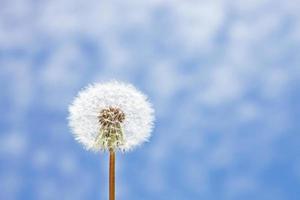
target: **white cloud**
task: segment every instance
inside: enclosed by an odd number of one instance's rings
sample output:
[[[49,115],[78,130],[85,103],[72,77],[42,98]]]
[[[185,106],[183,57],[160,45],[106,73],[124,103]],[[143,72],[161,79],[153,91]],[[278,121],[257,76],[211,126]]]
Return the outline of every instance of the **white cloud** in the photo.
[[[240,106],[237,107],[237,111],[238,119],[242,122],[247,122],[252,121],[256,119],[260,116],[260,109],[255,103],[251,102],[242,102]]]
[[[51,165],[52,155],[50,155],[50,150],[46,149],[38,149],[34,151],[32,157],[32,161],[31,161],[35,168],[39,169],[40,170],[46,170],[49,165]]]
[[[28,141],[25,135],[19,132],[8,132],[10,133],[5,133],[1,135],[0,143],[1,147],[0,151],[1,155],[2,156],[6,155],[7,156],[11,156],[15,158],[20,158],[26,153],[28,145]]]
[[[73,154],[62,154],[61,156],[60,154],[60,159],[57,164],[58,164],[59,170],[61,170],[63,174],[72,176],[76,176],[76,175],[78,171],[79,162]]]
[[[195,50],[202,51],[200,50],[211,48],[212,43],[214,38],[218,32],[221,27],[222,23],[224,22],[225,12],[224,6],[221,1],[216,1],[212,2],[208,1],[176,1],[176,3],[172,3],[170,10],[174,15],[174,27],[173,32],[169,35],[176,41],[180,43],[187,51],[191,50]]]
[[[203,91],[199,91],[200,101],[204,102],[207,105],[217,106],[218,105],[228,103],[232,103],[240,99],[245,91],[244,81],[242,79],[236,69],[235,69],[231,67],[219,67],[221,68],[216,68],[210,71],[208,75],[206,86]]]

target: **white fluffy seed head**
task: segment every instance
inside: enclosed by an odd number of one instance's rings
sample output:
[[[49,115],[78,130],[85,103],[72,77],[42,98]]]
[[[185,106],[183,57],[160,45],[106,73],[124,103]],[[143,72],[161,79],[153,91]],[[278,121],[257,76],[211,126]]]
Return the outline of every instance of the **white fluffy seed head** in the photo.
[[[95,151],[104,150],[102,151],[109,150],[111,147],[108,142],[103,141],[102,133],[107,133],[105,128],[101,122],[101,112],[111,108],[118,109],[126,115],[120,124],[121,128],[120,133],[122,133],[122,141],[115,145],[114,150],[128,151],[148,140],[152,132],[154,117],[154,111],[151,104],[148,102],[147,97],[130,84],[121,83],[116,81],[112,81],[107,83],[99,83],[90,85],[82,90],[74,100],[69,109],[69,125],[74,135],[76,140],[83,144],[86,149]],[[99,140],[100,136],[102,139]]]

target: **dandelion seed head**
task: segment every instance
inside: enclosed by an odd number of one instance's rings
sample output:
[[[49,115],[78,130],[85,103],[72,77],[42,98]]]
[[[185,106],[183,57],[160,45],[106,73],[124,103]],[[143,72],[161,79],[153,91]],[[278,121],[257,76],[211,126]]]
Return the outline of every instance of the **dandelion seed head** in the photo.
[[[135,88],[133,85],[114,81],[104,83],[98,83],[90,85],[82,90],[74,100],[69,109],[69,125],[76,140],[83,144],[86,149],[96,151],[102,150],[103,151],[113,149],[115,150],[126,151],[130,150],[141,144],[149,139],[152,131],[154,118],[154,111],[146,96]]]

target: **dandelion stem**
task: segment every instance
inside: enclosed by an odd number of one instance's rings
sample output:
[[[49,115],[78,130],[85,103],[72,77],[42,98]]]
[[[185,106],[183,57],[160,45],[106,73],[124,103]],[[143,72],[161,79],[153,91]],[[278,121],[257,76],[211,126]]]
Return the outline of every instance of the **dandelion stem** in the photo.
[[[110,155],[109,160],[109,200],[115,200],[115,153],[113,149],[112,148],[109,152]]]

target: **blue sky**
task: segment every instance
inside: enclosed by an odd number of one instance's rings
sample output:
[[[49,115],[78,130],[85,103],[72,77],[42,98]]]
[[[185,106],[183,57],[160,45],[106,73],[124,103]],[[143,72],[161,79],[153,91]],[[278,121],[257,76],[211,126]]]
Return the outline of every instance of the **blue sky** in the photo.
[[[189,1],[172,0],[127,1],[105,0],[58,0],[48,1],[12,0],[0,0],[0,195],[0,199],[107,199],[107,178],[108,156],[85,151],[73,138],[67,125],[68,107],[79,90],[90,83],[115,79],[132,83],[148,95],[156,111],[155,128],[150,142],[130,153],[117,155],[117,199],[146,200],[160,199],[183,200],[207,199],[212,200],[254,200],[297,200],[300,195],[300,138],[299,134],[300,100],[300,5],[298,0],[236,0]]]

